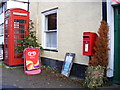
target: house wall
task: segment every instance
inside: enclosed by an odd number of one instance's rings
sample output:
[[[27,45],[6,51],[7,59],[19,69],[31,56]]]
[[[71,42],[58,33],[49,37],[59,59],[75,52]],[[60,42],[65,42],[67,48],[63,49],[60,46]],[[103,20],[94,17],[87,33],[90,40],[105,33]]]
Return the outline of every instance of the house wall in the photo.
[[[48,51],[44,51],[44,54],[43,52],[42,57],[44,57],[61,61],[64,61],[64,59],[66,52],[76,53],[74,54],[76,54],[75,58],[74,63],[86,65],[88,65],[89,57],[87,56],[83,56],[82,53],[83,36],[83,32],[97,32],[100,24],[100,22],[102,19],[102,15],[101,11],[102,7],[102,3],[100,2],[30,2],[30,17],[33,21],[35,26],[35,29],[37,32],[36,36],[37,35],[39,42],[40,43],[42,44],[42,38],[43,40],[42,33],[42,12],[56,8],[58,8],[58,52]]]
[[[28,10],[28,3],[24,3],[15,1],[7,1],[7,9],[14,8],[19,8],[23,9]],[[23,0],[23,1],[24,1],[25,0]]]

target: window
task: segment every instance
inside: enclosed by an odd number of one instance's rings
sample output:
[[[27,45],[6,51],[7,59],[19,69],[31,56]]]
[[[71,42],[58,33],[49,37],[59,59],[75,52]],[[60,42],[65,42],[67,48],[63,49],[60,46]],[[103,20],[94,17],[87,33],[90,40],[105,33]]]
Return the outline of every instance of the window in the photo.
[[[42,22],[43,26],[43,40],[42,41],[44,42],[42,42],[44,49],[55,50],[57,50],[57,33],[58,29],[57,24],[58,26],[57,19],[57,9],[53,9],[55,10],[51,10],[49,11],[43,12],[43,22],[42,20],[43,24]]]
[[[3,28],[4,28],[2,23],[1,25],[0,23],[0,37],[3,36],[4,32]]]
[[[3,2],[1,3],[0,4],[0,16],[7,8],[7,3]]]
[[[0,16],[3,12],[3,8],[1,3],[0,6]]]
[[[7,3],[4,3],[3,6],[3,11],[6,11],[7,9]]]

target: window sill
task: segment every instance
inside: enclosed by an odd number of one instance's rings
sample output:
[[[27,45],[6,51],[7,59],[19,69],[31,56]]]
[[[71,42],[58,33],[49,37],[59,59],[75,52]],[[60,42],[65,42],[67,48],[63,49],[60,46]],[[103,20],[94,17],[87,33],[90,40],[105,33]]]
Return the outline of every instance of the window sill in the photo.
[[[57,30],[45,30],[47,31],[43,31],[47,33],[52,32],[57,32]]]
[[[52,49],[44,49],[45,51],[49,51],[58,52],[58,50]]]

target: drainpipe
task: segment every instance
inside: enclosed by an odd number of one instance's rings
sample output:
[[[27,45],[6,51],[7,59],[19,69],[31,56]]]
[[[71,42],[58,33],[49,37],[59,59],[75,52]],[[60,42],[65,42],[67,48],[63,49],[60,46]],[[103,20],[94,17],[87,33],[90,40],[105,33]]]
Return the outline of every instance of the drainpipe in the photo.
[[[107,23],[107,4],[106,0],[102,0],[102,20],[105,20]]]
[[[2,42],[2,45],[3,57],[2,61],[4,61],[4,44]]]
[[[28,10],[29,12],[29,8],[30,0],[28,0]]]

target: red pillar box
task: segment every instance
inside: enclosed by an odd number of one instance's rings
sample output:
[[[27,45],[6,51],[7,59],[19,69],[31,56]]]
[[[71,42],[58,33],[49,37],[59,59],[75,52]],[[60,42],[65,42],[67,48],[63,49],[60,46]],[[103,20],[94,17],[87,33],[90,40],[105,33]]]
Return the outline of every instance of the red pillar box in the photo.
[[[24,51],[24,73],[30,75],[39,74],[41,71],[41,66],[40,61],[41,63],[40,56],[40,49],[38,48],[26,48]]]
[[[90,56],[94,54],[94,48],[93,50],[95,43],[95,39],[96,41],[97,34],[92,32],[84,32],[83,35],[83,55]]]

